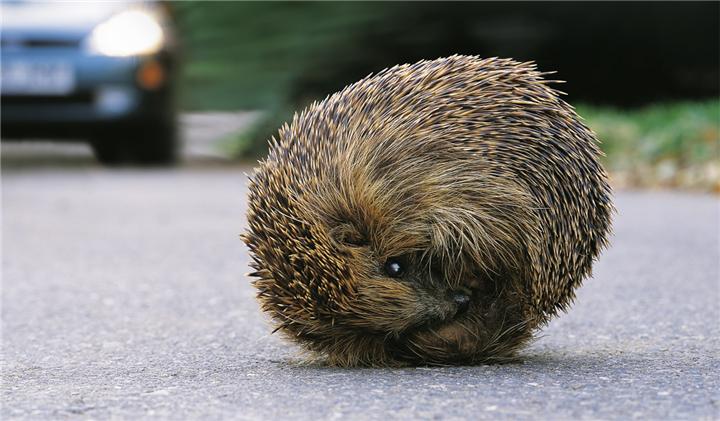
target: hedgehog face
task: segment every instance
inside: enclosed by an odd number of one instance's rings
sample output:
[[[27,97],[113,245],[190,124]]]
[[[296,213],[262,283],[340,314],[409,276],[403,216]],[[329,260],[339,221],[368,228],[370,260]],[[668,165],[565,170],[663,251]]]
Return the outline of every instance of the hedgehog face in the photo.
[[[343,311],[343,323],[352,326],[377,334],[398,337],[412,329],[448,322],[463,315],[471,305],[473,292],[469,285],[448,282],[441,268],[435,263],[427,262],[420,251],[405,252],[398,250],[389,252],[380,248],[382,245],[366,243],[340,244],[339,249],[345,251],[346,258],[342,263],[351,269],[352,278],[340,281],[355,286],[354,298]]]

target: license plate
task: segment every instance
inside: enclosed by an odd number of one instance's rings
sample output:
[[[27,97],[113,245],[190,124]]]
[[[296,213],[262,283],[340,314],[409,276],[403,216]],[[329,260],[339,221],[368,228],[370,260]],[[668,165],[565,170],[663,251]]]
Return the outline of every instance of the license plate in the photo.
[[[75,76],[73,66],[68,62],[28,61],[4,61],[0,67],[0,90],[3,95],[63,95],[71,92],[75,86]]]

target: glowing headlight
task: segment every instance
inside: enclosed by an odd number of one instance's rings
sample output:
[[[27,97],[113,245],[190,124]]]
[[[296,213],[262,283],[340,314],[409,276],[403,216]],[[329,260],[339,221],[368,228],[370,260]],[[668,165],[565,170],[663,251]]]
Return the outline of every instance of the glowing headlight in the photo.
[[[94,28],[88,40],[88,46],[91,52],[111,56],[127,56],[149,54],[156,52],[161,48],[164,40],[163,29],[153,15],[146,11],[140,10],[128,10],[113,16],[109,19]]]

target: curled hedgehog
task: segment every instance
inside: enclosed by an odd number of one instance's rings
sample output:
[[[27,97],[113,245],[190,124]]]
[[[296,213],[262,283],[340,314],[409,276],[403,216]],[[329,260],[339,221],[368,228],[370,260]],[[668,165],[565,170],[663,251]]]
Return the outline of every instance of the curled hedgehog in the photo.
[[[590,272],[593,262],[607,243],[613,209],[607,177],[598,160],[600,153],[595,136],[533,64],[506,59],[457,56],[392,67],[351,85],[302,111],[270,141],[269,155],[253,173],[249,187],[248,231],[243,235],[253,257],[254,283],[262,309],[271,315],[277,329],[335,366],[385,366],[471,364],[509,361],[550,318],[573,303],[575,289]]]

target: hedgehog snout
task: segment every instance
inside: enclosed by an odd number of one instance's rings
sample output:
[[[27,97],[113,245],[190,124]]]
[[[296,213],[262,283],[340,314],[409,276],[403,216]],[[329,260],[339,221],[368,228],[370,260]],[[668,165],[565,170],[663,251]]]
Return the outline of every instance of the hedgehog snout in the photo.
[[[472,306],[472,292],[464,289],[452,290],[444,290],[439,290],[429,291],[425,294],[420,294],[421,300],[425,302],[423,314],[424,313],[422,325],[434,325],[448,322],[464,315],[469,311]]]
[[[451,298],[454,303],[456,307],[456,316],[461,315],[467,312],[467,311],[470,306],[471,300],[471,296],[463,291],[456,291],[452,293]]]

